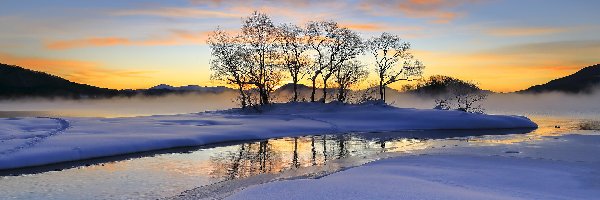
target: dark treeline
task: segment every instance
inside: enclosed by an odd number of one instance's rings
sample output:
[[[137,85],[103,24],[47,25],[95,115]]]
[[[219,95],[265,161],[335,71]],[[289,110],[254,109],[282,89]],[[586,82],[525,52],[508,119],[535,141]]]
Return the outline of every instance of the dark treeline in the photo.
[[[540,85],[536,85],[529,88],[525,90],[519,91],[519,93],[530,93],[553,92],[580,93],[584,93],[589,94],[593,92],[600,84],[600,64],[596,64],[598,65],[589,66],[582,69],[575,73],[568,76],[556,79],[544,84]]]
[[[475,83],[448,76],[438,75],[434,75],[417,81],[415,82],[417,83],[404,85],[403,84],[402,91],[413,94],[416,94],[420,96],[424,96],[437,97],[451,93],[458,88],[467,92],[474,93],[483,91]]]
[[[334,100],[347,103],[349,89],[367,78],[370,70],[376,73],[378,80],[378,100],[385,101],[385,90],[388,85],[401,80],[409,80],[421,77],[424,66],[420,61],[414,58],[410,52],[410,44],[401,40],[398,36],[383,32],[380,36],[365,40],[357,32],[341,26],[335,21],[312,21],[302,26],[291,24],[274,24],[267,14],[256,12],[243,20],[240,32],[234,35],[218,29],[211,34],[208,41],[212,51],[213,60],[211,60],[212,79],[224,81],[228,84],[236,87],[239,93],[239,103],[243,108],[255,105],[263,105],[271,103],[273,91],[286,80],[292,81],[293,96],[289,101],[299,101],[298,92],[299,82],[303,80],[310,82],[311,89],[310,102],[326,102],[331,88],[335,88]],[[370,68],[356,58],[361,55],[373,56],[375,64]],[[321,89],[321,98],[316,97],[318,85]]]
[[[34,97],[54,98],[77,99],[93,99],[119,97],[132,97],[139,96],[156,97],[174,94],[180,94],[180,95],[192,93],[197,91],[183,91],[163,89],[156,89],[120,90],[104,88],[83,84],[73,82],[57,76],[42,72],[35,71],[18,66],[5,64],[0,63],[0,99],[12,99]]]
[[[63,78],[45,73],[22,68],[17,66],[2,64],[0,62],[0,97],[5,98],[30,97],[36,96],[39,97],[61,97],[65,98],[98,97],[111,97],[123,94],[119,90],[109,89],[71,82]]]

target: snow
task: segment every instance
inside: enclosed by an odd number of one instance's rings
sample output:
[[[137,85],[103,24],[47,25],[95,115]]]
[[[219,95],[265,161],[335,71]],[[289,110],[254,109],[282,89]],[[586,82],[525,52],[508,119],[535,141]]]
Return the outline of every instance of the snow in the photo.
[[[202,145],[221,142],[272,138],[276,137],[354,132],[369,132],[411,130],[456,129],[533,128],[538,126],[525,117],[517,116],[488,115],[467,113],[458,111],[444,111],[428,109],[409,109],[373,104],[351,105],[311,103],[288,103],[265,107],[261,113],[244,111],[237,109],[190,114],[121,118],[12,118],[0,119],[0,169],[7,169],[47,164],[169,148]]]
[[[229,197],[231,199],[379,199],[596,199],[600,194],[600,190],[597,184],[600,178],[596,164],[534,159],[528,158],[514,158],[494,156],[456,155],[421,155],[409,157],[400,157],[378,161],[359,167],[340,172],[318,179],[306,179],[279,181],[249,187]]]

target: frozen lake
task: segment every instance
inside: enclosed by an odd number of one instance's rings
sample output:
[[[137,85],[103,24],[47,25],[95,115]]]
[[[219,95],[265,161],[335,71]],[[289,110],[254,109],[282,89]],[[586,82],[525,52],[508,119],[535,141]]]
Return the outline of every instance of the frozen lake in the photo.
[[[509,150],[498,152],[496,147],[505,145],[508,150],[513,146],[555,140],[552,138],[582,131],[578,129],[583,120],[576,120],[560,118],[533,118],[541,127],[535,130],[446,131],[375,133],[290,137],[265,140],[222,144],[192,148],[175,149],[76,162],[2,172],[0,187],[5,199],[149,199],[174,196],[184,191],[216,183],[222,184],[267,174],[263,179],[252,180],[243,184],[248,185],[265,182],[283,176],[287,178],[309,176],[316,174],[327,174],[350,167],[356,166],[386,157],[412,155],[440,152],[464,151],[464,147],[484,147],[495,146],[496,150],[479,152],[485,154],[525,155],[528,153]],[[594,134],[593,131],[582,132]],[[562,128],[555,128],[558,124]]]
[[[581,108],[571,114],[561,110],[546,112],[543,106],[538,110],[516,109],[509,110],[498,106],[490,108],[491,113],[527,115],[541,127],[535,130],[442,131],[429,131],[332,135],[321,135],[278,138],[256,141],[245,141],[188,148],[173,149],[66,163],[9,171],[0,171],[0,189],[2,199],[151,199],[174,196],[195,188],[195,192],[215,193],[224,192],[207,186],[213,184],[232,189],[275,180],[308,177],[317,177],[384,158],[391,157],[441,153],[458,154],[473,153],[481,155],[490,155],[569,159],[573,161],[590,160],[588,150],[575,148],[579,144],[571,142],[579,140],[567,139],[573,134],[582,134],[591,137],[600,137],[597,130],[581,130],[581,126],[591,122],[596,129],[600,114],[595,114],[599,107],[588,109]],[[197,112],[234,107],[233,103],[228,100],[211,99],[215,104],[201,103],[204,98],[192,99],[188,97],[177,97],[171,100],[172,104],[166,105],[164,99],[88,101],[36,101],[4,102],[0,107],[0,117],[23,117],[44,116],[67,117],[116,117]],[[415,102],[406,102],[409,106],[426,109],[429,104],[419,104]],[[536,148],[549,144],[554,148]],[[594,145],[597,140],[589,140]]]

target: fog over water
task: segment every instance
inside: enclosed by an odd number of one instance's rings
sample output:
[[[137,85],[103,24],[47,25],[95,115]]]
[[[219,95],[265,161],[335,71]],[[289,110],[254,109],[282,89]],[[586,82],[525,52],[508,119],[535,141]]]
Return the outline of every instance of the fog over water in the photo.
[[[0,101],[0,115],[6,117],[11,115],[22,116],[36,116],[40,114],[44,115],[78,117],[121,117],[142,116],[168,114],[190,113],[231,108],[237,105],[233,101],[233,94],[229,93],[225,93],[217,94],[210,93],[206,94],[197,94],[169,95],[157,97],[134,97],[130,98],[122,97],[106,99],[71,100],[59,99],[48,99],[38,98]]]
[[[512,114],[525,115],[550,116],[576,118],[587,118],[600,119],[600,90],[595,90],[597,91],[590,94],[571,94],[558,92],[554,92],[535,94],[519,94],[515,93],[497,94],[490,94],[482,103],[486,113],[493,114]],[[430,108],[434,107],[435,103],[435,99],[431,98],[425,98],[412,95],[404,95],[393,98],[389,98],[391,103],[396,106],[401,107]]]
[[[72,100],[56,99],[52,100],[37,98],[32,99],[4,100],[0,101],[0,117],[50,115],[54,116],[113,117],[143,116],[165,114],[190,113],[231,108],[237,106],[234,101],[235,93],[227,92],[219,94],[208,93],[202,94],[170,95],[159,97],[141,97],[86,100]],[[536,94],[518,94],[514,93],[489,95],[482,103],[487,113],[494,114],[510,114],[565,117],[574,118],[591,118],[596,119],[600,118],[600,89],[590,94],[569,94],[556,92]],[[409,107],[426,109],[433,108],[435,99],[406,94],[401,94],[393,97],[388,97],[388,102],[397,107]]]

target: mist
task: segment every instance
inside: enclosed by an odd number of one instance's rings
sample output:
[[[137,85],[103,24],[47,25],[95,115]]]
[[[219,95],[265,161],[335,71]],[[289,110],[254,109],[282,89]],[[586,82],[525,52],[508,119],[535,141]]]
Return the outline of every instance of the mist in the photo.
[[[501,93],[497,93],[491,94],[484,100],[481,103],[486,113],[493,114],[507,114],[531,116],[550,116],[575,118],[600,119],[600,88],[597,88],[588,94],[577,94],[558,92],[551,92],[535,94]],[[410,107],[426,109],[435,107],[435,98],[424,97],[415,95],[406,94],[402,94],[395,97],[388,97],[390,104],[399,107]]]
[[[0,112],[4,112],[4,117],[17,115],[28,116],[40,116],[97,117],[123,117],[157,115],[191,113],[232,108],[238,106],[234,100],[237,94],[233,92],[226,92],[222,93],[202,93],[176,94],[153,97],[140,96],[128,98],[122,97],[107,99],[87,99],[83,100],[34,98],[13,100],[0,100]],[[589,94],[572,94],[557,92],[534,94],[520,94],[514,93],[500,94],[491,94],[481,103],[487,114],[509,114],[531,116],[550,116],[576,118],[600,119],[600,87]],[[388,103],[397,107],[429,109],[435,107],[435,98],[426,97],[404,93],[387,96]],[[286,101],[290,98],[282,97],[279,102]]]
[[[231,108],[237,106],[234,101],[235,94],[230,92],[222,93],[205,93],[173,94],[162,96],[151,96],[119,97],[103,99],[84,99],[78,100],[54,98],[56,99],[38,98],[30,98],[14,100],[4,100],[0,101],[0,112],[4,112],[6,116],[40,116],[85,117],[126,117],[173,114],[190,113]]]

